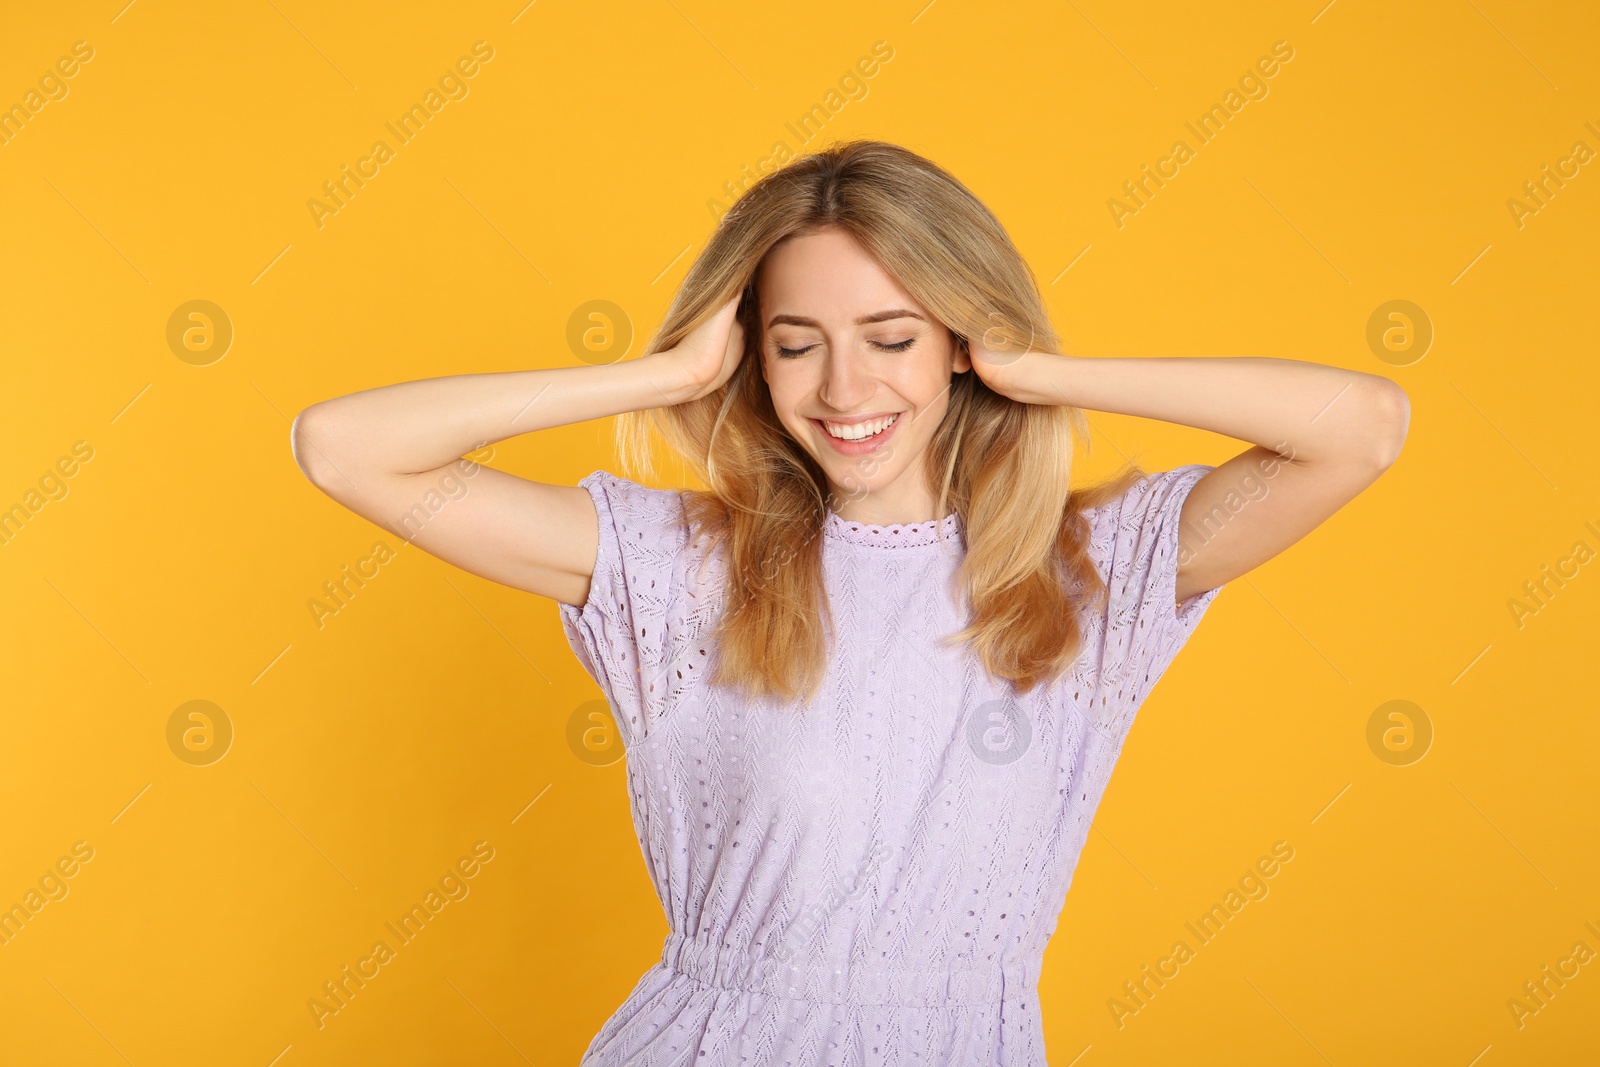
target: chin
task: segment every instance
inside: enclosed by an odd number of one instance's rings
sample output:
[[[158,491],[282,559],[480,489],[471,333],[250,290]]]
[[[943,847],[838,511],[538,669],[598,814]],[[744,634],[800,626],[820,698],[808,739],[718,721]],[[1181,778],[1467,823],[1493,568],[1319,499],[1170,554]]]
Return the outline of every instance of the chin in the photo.
[[[872,462],[870,456],[855,462],[847,460],[840,463],[838,457],[831,457],[820,464],[833,483],[847,493],[874,492],[891,484],[899,477],[900,472],[897,465],[886,464],[882,461]]]

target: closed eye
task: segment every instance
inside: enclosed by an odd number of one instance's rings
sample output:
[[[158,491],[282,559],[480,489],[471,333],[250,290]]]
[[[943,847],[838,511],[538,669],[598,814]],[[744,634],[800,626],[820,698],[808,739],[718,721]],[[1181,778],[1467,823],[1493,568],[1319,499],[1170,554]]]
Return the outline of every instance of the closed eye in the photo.
[[[912,337],[900,342],[885,344],[875,341],[869,341],[870,345],[882,351],[893,352],[902,352],[907,350],[915,344],[916,338]],[[816,345],[810,345],[797,349],[791,349],[778,345],[776,350],[779,358],[795,358],[816,347]]]

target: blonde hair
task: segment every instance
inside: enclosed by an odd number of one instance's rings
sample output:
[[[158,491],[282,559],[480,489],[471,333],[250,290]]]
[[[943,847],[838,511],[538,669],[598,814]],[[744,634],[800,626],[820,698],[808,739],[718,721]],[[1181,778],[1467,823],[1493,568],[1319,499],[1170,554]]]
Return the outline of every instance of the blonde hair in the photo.
[[[726,213],[685,279],[645,352],[665,351],[737,294],[745,341],[743,360],[723,387],[695,401],[625,413],[616,422],[618,451],[626,471],[651,472],[651,431],[657,432],[710,491],[684,490],[692,534],[727,548],[726,595],[710,683],[788,700],[814,697],[826,668],[824,618],[832,631],[832,614],[822,579],[820,531],[830,505],[825,472],[779,422],[760,369],[761,326],[755,278],[766,253],[783,238],[833,227],[849,233],[921,304],[960,339],[981,335],[992,348],[1021,342],[1031,351],[1059,354],[1059,344],[1032,273],[995,216],[949,172],[903,147],[879,141],[850,141],[797,159],[757,182]],[[953,376],[947,410],[924,455],[928,485],[938,487],[938,515],[959,514],[967,548],[956,577],[971,610],[970,624],[947,642],[968,642],[989,672],[1025,692],[1069,669],[1081,649],[1082,635],[1073,592],[1096,604],[1105,596],[1104,583],[1088,556],[1088,523],[1083,511],[1121,496],[1144,472],[1129,463],[1110,481],[1075,491],[1069,486],[1075,434],[1087,439],[1087,420],[1079,407],[1021,404],[990,389],[973,370]]]

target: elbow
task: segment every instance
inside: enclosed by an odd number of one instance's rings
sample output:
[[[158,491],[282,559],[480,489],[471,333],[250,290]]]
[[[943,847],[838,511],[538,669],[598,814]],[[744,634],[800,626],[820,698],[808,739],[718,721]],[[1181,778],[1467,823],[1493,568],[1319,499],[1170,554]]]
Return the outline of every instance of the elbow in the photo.
[[[1408,432],[1410,417],[1409,397],[1402,387],[1390,379],[1375,374],[1372,378],[1370,431],[1367,436],[1373,460],[1379,471],[1385,470],[1397,460]]]
[[[297,415],[291,426],[291,452],[298,467],[313,484],[327,492],[330,477],[337,477],[337,470],[329,456],[328,410],[321,402],[306,408]]]

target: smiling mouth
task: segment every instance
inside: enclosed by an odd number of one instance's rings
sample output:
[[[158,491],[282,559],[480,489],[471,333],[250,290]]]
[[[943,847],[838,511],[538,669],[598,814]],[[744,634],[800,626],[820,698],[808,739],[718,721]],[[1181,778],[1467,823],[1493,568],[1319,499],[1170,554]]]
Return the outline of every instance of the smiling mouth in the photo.
[[[817,425],[834,440],[851,443],[870,441],[885,434],[898,423],[904,413],[898,412],[889,415],[848,423],[834,422],[830,420],[812,419],[813,423]]]

